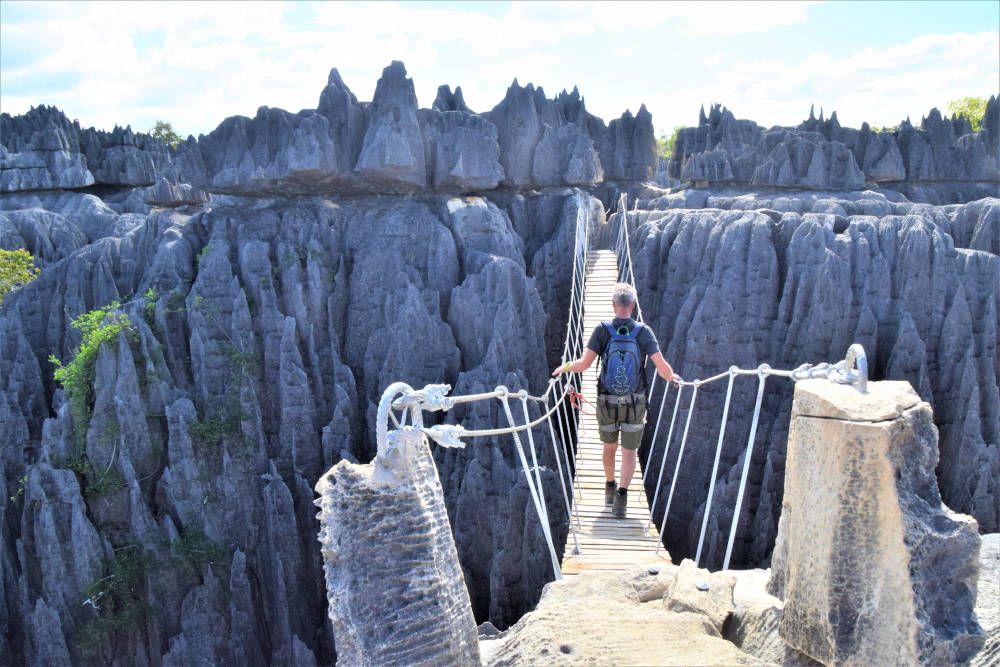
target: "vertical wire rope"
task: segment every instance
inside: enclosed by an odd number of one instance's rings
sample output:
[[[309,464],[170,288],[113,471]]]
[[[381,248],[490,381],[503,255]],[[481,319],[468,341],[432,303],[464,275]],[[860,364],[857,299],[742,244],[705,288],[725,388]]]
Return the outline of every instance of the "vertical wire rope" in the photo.
[[[758,369],[758,389],[749,437],[746,448],[745,457],[738,494],[736,502],[724,560],[723,569],[728,569],[739,519],[752,453],[757,431],[767,375],[763,372],[765,365]]]
[[[669,451],[670,444],[680,406],[680,401],[683,391],[683,385],[680,385],[675,400],[675,405],[667,437],[665,442],[663,458],[662,458],[652,503],[650,505],[650,514],[645,527],[644,532],[648,534],[653,515],[660,490],[664,471]]]
[[[695,381],[693,394],[688,409],[688,413],[679,451],[671,483],[671,485],[660,526],[661,526],[661,538],[658,542],[656,553],[658,553],[659,549],[662,544],[662,536],[674,495],[675,488],[687,440],[700,385],[700,382]]]
[[[552,538],[546,509],[539,496],[539,491],[535,487],[533,477],[530,471],[520,438],[516,430],[511,433],[514,440],[519,457],[521,461],[526,480],[538,515],[551,558],[555,579],[560,580],[562,576],[561,569]],[[515,422],[509,404],[508,396],[505,392],[500,399],[502,403],[511,428],[515,428]]]
[[[712,503],[717,472],[726,428],[734,381],[737,368],[733,365],[729,370],[729,375],[726,398],[722,418],[715,457],[712,470],[706,505],[701,528],[695,562],[699,566],[707,525]]]
[[[669,384],[667,384],[661,397],[656,423],[651,441],[650,442],[649,451],[642,472],[642,483],[645,485],[648,470],[652,457],[653,452],[655,448],[656,439],[659,431],[664,407],[666,403],[667,394],[669,390]]]

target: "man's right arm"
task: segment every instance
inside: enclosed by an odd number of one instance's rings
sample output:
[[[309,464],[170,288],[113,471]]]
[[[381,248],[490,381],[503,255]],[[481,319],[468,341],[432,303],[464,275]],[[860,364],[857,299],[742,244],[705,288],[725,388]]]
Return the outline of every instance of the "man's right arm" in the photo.
[[[602,349],[601,334],[603,327],[599,325],[593,332],[580,358],[567,363],[555,369],[551,374],[553,377],[566,372],[582,372],[590,367]]]

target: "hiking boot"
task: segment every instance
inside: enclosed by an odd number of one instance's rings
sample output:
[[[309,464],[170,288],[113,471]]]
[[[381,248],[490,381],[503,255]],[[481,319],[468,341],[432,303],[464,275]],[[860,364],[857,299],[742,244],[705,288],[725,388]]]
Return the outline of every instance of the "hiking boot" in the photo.
[[[605,506],[612,506],[615,493],[617,489],[617,482],[613,481],[608,481],[610,482],[606,482],[605,493]]]
[[[612,513],[615,518],[623,519],[626,518],[627,488],[619,488],[615,494],[613,500]]]

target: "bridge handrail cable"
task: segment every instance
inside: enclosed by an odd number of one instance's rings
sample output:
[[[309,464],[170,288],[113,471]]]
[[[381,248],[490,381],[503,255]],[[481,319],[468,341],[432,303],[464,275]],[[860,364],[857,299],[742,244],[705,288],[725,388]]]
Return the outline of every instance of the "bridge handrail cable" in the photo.
[[[568,454],[577,452],[571,435],[579,428],[579,415],[568,406],[566,399],[570,392],[579,390],[579,378],[562,375],[549,380],[543,395],[533,395],[524,390],[513,392],[501,384],[492,391],[465,395],[449,395],[452,386],[445,384],[429,384],[419,391],[402,382],[392,383],[384,392],[378,408],[376,431],[379,457],[391,457],[394,449],[388,430],[388,420],[392,419],[398,429],[417,429],[443,447],[465,447],[464,438],[512,436],[549,551],[556,578],[562,578],[559,563],[551,534],[532,429],[547,421],[565,506],[575,544],[574,553],[579,553],[577,534],[581,526],[576,502],[570,503],[570,496],[577,498],[576,469],[571,470]],[[849,349],[846,358],[836,363],[806,364],[790,370],[773,369],[765,363],[751,370],[731,366],[728,370],[709,377],[688,381],[676,374],[673,383],[664,383],[663,394],[643,474],[645,482],[671,384],[678,388],[645,533],[648,534],[659,495],[666,461],[685,386],[693,388],[674,471],[660,526],[664,525],[668,517],[700,387],[728,378],[728,383],[707,501],[699,538],[696,560],[699,564],[703,546],[735,379],[740,376],[758,376],[758,391],[723,568],[728,568],[743,500],[750,459],[759,421],[765,382],[771,376],[792,379],[825,378],[835,382],[854,385],[860,392],[865,392],[868,372],[864,349],[855,343]],[[566,331],[561,358],[563,363],[579,356],[583,348],[583,320],[587,262],[590,244],[589,220],[581,204],[578,210],[574,238],[574,257]],[[509,426],[487,429],[466,429],[460,424],[423,425],[422,412],[447,411],[457,405],[500,400]],[[622,194],[618,203],[619,226],[614,246],[618,260],[618,280],[634,286],[635,280],[628,226],[627,196]],[[524,423],[516,424],[509,402],[514,397],[521,401]],[[546,410],[534,420],[530,419],[529,402],[545,404]],[[530,466],[520,436],[526,431],[532,461]],[[654,375],[648,391],[652,400],[658,375]],[[559,443],[552,422],[553,415],[558,423]],[[568,455],[564,471],[560,447]],[[637,320],[642,322],[642,310],[637,301]],[[403,412],[397,419],[394,410]]]

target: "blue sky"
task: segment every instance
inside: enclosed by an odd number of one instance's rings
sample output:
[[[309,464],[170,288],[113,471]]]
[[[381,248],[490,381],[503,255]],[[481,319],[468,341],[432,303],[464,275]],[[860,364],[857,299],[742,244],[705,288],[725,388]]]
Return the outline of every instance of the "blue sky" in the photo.
[[[659,132],[696,122],[699,105],[717,102],[764,125],[797,123],[807,115],[811,105],[837,111],[843,125],[894,125],[908,115],[916,121],[931,108],[965,95],[990,96],[1000,89],[1000,2],[569,3],[453,2],[373,3],[18,3],[5,0],[0,3],[0,111],[16,114],[42,103],[56,105],[85,125],[109,129],[117,124],[148,130],[156,119],[168,119],[182,135],[206,133],[231,114],[253,115],[259,106],[314,109],[330,68],[335,66],[360,100],[370,100],[382,68],[394,59],[404,60],[422,106],[430,106],[438,84],[462,85],[466,100],[475,111],[487,111],[500,101],[512,79],[542,85],[550,96],[578,85],[589,110],[607,121],[645,102]]]

